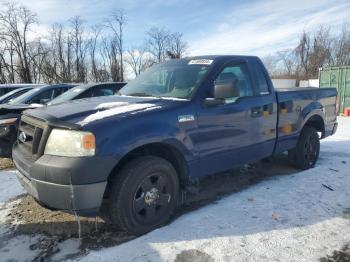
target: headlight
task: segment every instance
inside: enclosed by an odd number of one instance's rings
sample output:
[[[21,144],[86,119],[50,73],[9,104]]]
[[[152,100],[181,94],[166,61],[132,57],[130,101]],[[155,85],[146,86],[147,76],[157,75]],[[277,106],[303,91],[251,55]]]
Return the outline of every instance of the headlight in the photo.
[[[77,131],[58,129],[53,129],[48,139],[45,149],[44,153],[50,155],[63,156],[72,157],[93,156],[95,153],[95,136],[90,132]]]

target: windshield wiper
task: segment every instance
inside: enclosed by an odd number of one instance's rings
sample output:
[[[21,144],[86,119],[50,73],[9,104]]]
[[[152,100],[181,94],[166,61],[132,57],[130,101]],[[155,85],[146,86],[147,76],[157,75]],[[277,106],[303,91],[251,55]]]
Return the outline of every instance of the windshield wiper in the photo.
[[[152,97],[152,95],[145,93],[140,92],[137,92],[128,94],[125,95],[131,96],[135,96],[148,97]]]

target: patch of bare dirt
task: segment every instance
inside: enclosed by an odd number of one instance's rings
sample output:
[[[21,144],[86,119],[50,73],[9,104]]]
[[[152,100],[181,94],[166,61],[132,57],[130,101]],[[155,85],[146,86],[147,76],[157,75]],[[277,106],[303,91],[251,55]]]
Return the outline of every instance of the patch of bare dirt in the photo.
[[[349,243],[345,245],[339,250],[335,250],[331,255],[327,255],[327,256],[320,259],[320,262],[349,262],[350,260],[350,243]]]
[[[41,207],[31,196],[25,196],[18,201],[8,215],[8,223],[14,225],[16,229],[16,234],[41,234],[58,237],[59,241],[71,238],[78,238],[79,234],[77,218],[74,214],[70,214],[59,211],[52,211]],[[92,218],[87,218],[79,217],[81,228],[82,245],[81,246],[82,249],[87,248],[93,249],[98,247],[105,246],[104,247],[116,245],[133,238],[133,236],[119,230],[115,226],[105,223],[100,217]]]
[[[15,168],[14,167],[12,160],[8,158],[0,158],[0,170],[3,170]]]
[[[192,250],[187,250],[183,251],[179,254],[177,256],[175,259],[175,262],[214,262],[214,259],[207,254],[201,251],[194,249],[190,249]]]

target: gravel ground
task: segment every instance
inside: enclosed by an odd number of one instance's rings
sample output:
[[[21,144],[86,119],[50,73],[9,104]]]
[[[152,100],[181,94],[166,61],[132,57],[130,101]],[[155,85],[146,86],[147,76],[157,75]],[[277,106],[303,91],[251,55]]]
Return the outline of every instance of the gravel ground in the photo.
[[[5,170],[14,168],[14,166],[12,160],[8,158],[0,158],[0,170]]]

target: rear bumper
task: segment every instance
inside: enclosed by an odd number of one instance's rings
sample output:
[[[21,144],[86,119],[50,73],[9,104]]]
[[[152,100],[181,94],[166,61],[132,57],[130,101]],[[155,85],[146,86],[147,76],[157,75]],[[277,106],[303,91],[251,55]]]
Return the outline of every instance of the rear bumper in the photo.
[[[328,125],[325,127],[325,131],[324,138],[332,135],[336,133],[338,127],[338,123],[336,121],[334,124]]]
[[[332,134],[332,135],[335,134],[338,128],[338,123],[336,122],[333,127]]]

